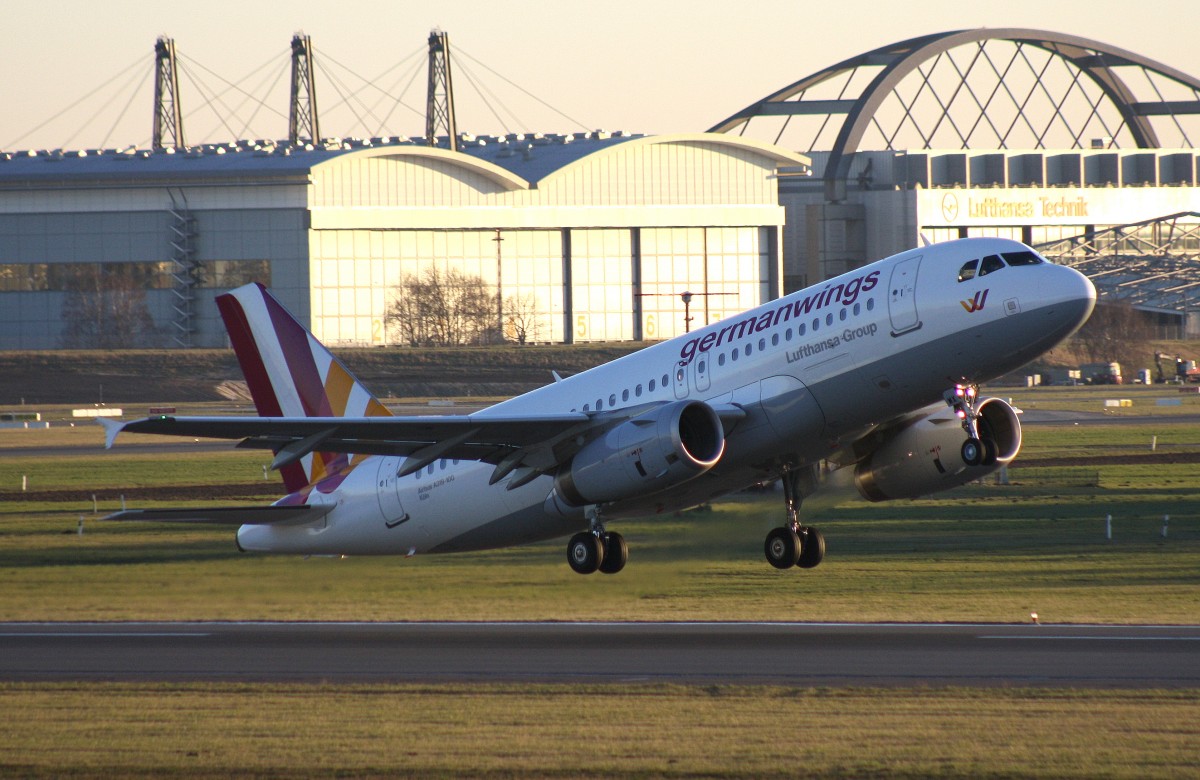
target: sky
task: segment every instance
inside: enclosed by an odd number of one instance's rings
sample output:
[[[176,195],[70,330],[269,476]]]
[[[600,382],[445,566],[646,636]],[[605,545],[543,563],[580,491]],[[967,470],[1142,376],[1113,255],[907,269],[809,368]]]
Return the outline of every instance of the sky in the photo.
[[[440,0],[436,2],[291,0],[285,3],[212,0],[184,3],[142,0],[6,0],[0,19],[0,150],[147,146],[151,135],[153,47],[160,34],[173,38],[187,74],[211,92],[224,88],[223,79],[247,89],[276,83],[269,108],[224,111],[225,125],[186,79],[180,89],[188,141],[232,140],[231,132],[244,137],[286,137],[288,49],[298,30],[312,37],[320,72],[339,73],[340,87],[317,81],[323,134],[370,135],[371,124],[392,134],[422,135],[425,79],[423,54],[430,29],[444,29],[465,68],[455,72],[459,129],[480,134],[525,130],[555,132],[600,129],[657,134],[702,131],[762,97],[824,67],[885,44],[929,33],[980,27],[1021,27],[1073,34],[1135,52],[1194,76],[1200,76],[1200,5],[1193,0],[1061,0],[1009,0],[986,3],[934,0],[905,3],[856,0],[822,3],[776,0],[604,0],[513,3],[494,0]],[[342,131],[355,118],[337,103],[358,84],[349,72],[400,93],[410,72],[417,76],[385,124],[378,104],[357,129]],[[494,94],[486,103],[476,95],[475,82]],[[505,80],[536,96],[534,101],[507,84]]]

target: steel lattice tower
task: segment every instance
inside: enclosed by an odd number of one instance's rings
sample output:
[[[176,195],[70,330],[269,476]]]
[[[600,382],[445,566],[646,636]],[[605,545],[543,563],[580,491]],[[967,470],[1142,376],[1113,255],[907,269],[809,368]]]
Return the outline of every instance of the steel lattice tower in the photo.
[[[310,36],[295,34],[292,40],[291,87],[288,139],[290,144],[297,145],[305,139],[314,144],[320,143],[320,136],[314,76],[312,43]]]
[[[158,37],[155,46],[155,85],[152,148],[158,151],[167,148],[183,149],[185,145],[181,103],[179,97],[179,84],[174,41],[165,37]]]
[[[427,109],[426,116],[426,139],[429,146],[436,146],[439,133],[445,133],[448,137],[450,150],[458,151],[458,138],[455,115],[449,40],[446,32],[434,29],[429,36]]]

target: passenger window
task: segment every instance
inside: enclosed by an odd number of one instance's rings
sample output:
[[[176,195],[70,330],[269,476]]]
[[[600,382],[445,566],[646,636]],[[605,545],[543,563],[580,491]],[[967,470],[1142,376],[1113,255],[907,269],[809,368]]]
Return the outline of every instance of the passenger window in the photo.
[[[718,356],[718,366],[724,366],[726,361],[724,352]]]
[[[583,411],[586,412],[590,411],[590,404],[584,404],[583,407]]]
[[[653,379],[649,381],[649,383],[648,387],[650,392],[654,391],[656,387],[656,383]]]
[[[765,338],[760,338],[758,343],[758,347],[759,351],[765,351],[766,345]]]
[[[666,386],[669,382],[669,378],[667,374],[663,374],[661,382],[663,388],[667,387]]]
[[[997,255],[989,255],[982,260],[979,276],[983,276],[1001,269],[1005,267],[1003,260]]]
[[[1003,253],[1002,256],[1009,266],[1014,266],[1034,265],[1043,263],[1043,259],[1034,252],[1030,251],[1022,251],[1018,252]]]
[[[778,333],[772,334],[772,346],[778,346],[780,340]]]
[[[642,394],[642,386],[643,385],[639,384],[635,386],[635,396],[640,397]]]
[[[866,306],[867,311],[871,311],[874,309],[875,305],[874,299],[868,299]]]
[[[629,391],[628,389],[624,389],[622,393],[622,401],[626,403],[629,399]]]
[[[601,399],[597,399],[595,406],[596,410],[598,411],[603,409],[603,400]]]
[[[702,375],[706,370],[707,366],[705,360],[701,359],[698,366],[698,370]]]
[[[847,317],[847,310],[843,308],[839,313],[839,321],[845,321]]]
[[[812,328],[814,332],[818,331],[820,326],[820,320],[815,318],[812,322]]]
[[[806,326],[804,323],[798,324],[797,333],[800,336],[804,336],[806,332]]]
[[[785,340],[790,342],[793,336],[793,332],[791,328],[787,328],[785,332]]]
[[[958,282],[963,282],[972,279],[976,276],[978,265],[978,260],[971,260],[962,266],[958,274]]]
[[[747,357],[751,355],[753,351],[753,345],[748,343],[745,347],[745,354]]]
[[[826,316],[826,325],[832,325],[833,321],[833,314],[829,312]]]
[[[861,311],[861,303],[855,303],[853,307],[853,315],[856,316],[860,315]]]
[[[739,350],[735,348],[731,353],[731,359],[736,362],[739,357]]]

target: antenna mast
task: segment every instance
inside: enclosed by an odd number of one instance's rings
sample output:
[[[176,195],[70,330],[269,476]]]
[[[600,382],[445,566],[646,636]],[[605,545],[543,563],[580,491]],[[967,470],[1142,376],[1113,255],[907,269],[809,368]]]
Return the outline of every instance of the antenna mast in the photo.
[[[288,140],[291,145],[298,145],[304,140],[316,144],[320,142],[320,136],[314,75],[311,37],[297,33],[292,40],[291,83]]]
[[[181,105],[179,98],[179,85],[174,40],[161,35],[155,43],[155,84],[152,147],[155,151],[168,148],[183,149],[185,145]]]
[[[426,139],[429,146],[437,146],[437,139],[440,132],[444,132],[449,138],[449,148],[453,151],[458,151],[458,135],[456,125],[448,34],[443,31],[434,29],[429,36],[427,109],[426,118]]]

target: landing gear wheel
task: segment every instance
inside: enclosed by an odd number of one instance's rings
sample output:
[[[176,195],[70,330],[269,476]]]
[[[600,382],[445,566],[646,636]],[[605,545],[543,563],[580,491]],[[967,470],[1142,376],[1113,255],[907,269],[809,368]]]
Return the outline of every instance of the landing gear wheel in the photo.
[[[803,527],[800,534],[802,541],[802,549],[797,564],[800,568],[809,569],[816,567],[822,562],[825,554],[825,541],[822,534],[816,529],[811,527]]]
[[[984,447],[981,441],[975,438],[968,438],[963,444],[961,450],[961,456],[964,463],[968,466],[976,466],[981,464],[984,459]]]
[[[628,555],[628,547],[622,535],[615,532],[605,532],[602,537],[604,550],[603,558],[599,566],[599,571],[605,574],[615,574],[622,570],[627,563]]]
[[[782,570],[794,567],[800,558],[802,550],[801,539],[791,527],[779,527],[774,529],[767,535],[764,547],[766,560],[774,567]]]
[[[567,560],[572,569],[578,574],[590,574],[598,570],[603,562],[605,549],[604,544],[600,537],[590,532],[581,532],[571,537],[567,547]]]

